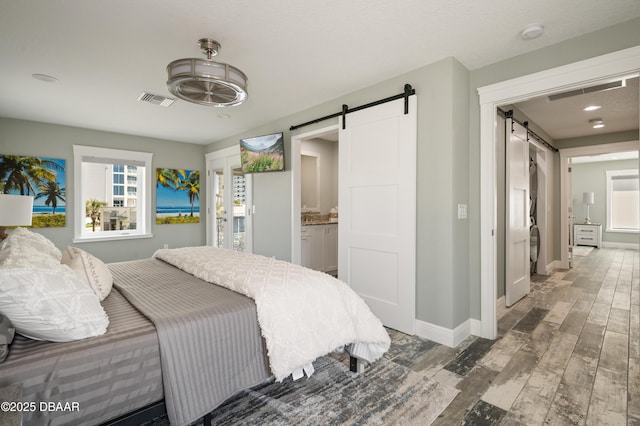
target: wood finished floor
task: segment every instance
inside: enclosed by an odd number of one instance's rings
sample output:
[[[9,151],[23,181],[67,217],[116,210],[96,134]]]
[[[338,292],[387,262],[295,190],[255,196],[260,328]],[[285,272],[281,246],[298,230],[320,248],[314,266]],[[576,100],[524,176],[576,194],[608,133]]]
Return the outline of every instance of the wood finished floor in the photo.
[[[594,249],[586,256],[576,258],[572,270],[560,270],[548,276],[532,276],[532,293],[509,309],[499,310],[499,338],[493,341],[471,337],[456,348],[450,348],[390,330],[394,348],[400,349],[389,355],[392,360],[462,390],[434,424],[445,425],[640,425],[640,310],[639,251],[615,249]]]

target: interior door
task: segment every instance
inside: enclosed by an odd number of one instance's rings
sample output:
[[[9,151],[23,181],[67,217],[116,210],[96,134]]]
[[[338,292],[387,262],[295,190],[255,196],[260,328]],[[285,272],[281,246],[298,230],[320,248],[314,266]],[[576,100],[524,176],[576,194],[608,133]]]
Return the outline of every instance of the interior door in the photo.
[[[506,181],[505,242],[506,281],[505,288],[505,302],[507,306],[511,306],[530,292],[530,232],[529,209],[529,145],[527,139],[527,129],[511,119],[506,119],[506,169],[505,177]]]
[[[409,97],[408,114],[404,114],[404,99],[394,101],[348,114],[346,120],[346,130],[340,122],[339,147],[339,204],[340,208],[339,237],[339,277],[363,298],[373,312],[385,325],[408,334],[415,334],[415,271],[416,189],[416,131],[417,103],[415,95]]]
[[[570,157],[567,164],[560,166],[563,167],[568,167],[567,179],[568,191],[566,191],[568,195],[567,205],[568,211],[568,222],[567,220],[568,228],[568,233],[569,237],[568,241],[569,243],[567,248],[568,252],[568,258],[569,268],[573,268],[573,258],[574,236],[574,229],[573,224],[575,216],[573,211],[572,188],[572,163]]]

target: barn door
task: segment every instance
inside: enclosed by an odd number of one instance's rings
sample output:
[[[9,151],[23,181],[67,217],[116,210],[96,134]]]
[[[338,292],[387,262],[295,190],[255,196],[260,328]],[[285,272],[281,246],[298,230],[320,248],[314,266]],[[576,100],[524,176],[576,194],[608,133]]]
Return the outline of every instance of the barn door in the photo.
[[[387,326],[409,334],[415,334],[415,301],[416,157],[417,103],[415,95],[409,97],[408,115],[404,110],[404,100],[400,99],[348,114],[346,118],[346,129],[340,123],[339,146],[339,203],[340,211],[339,234],[339,277],[362,297],[374,313]]]
[[[506,119],[506,175],[505,249],[506,277],[505,300],[507,307],[512,305],[529,293],[530,289],[530,240],[529,201],[529,147],[526,128],[511,119]]]

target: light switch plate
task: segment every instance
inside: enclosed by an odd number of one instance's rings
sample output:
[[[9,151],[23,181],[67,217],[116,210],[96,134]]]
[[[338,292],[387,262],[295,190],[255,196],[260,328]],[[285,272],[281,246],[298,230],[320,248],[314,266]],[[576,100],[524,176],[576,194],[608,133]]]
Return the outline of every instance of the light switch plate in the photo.
[[[467,217],[467,205],[465,204],[458,204],[457,209],[458,207],[458,219],[466,219]]]

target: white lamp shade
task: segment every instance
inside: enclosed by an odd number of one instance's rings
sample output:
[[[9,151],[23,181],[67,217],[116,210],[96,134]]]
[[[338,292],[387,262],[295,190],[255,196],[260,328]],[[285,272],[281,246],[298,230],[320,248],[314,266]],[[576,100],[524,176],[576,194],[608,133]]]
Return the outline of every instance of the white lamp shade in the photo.
[[[0,194],[0,226],[4,227],[11,226],[31,226],[32,222],[32,211],[34,198],[31,196],[27,196],[7,194]]]
[[[583,192],[583,203],[589,205],[593,205],[594,203],[594,192]]]

